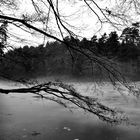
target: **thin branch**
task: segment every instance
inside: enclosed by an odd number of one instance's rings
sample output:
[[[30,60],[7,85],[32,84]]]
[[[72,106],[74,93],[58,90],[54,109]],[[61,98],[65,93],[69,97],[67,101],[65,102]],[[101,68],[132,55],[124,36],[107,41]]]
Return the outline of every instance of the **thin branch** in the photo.
[[[45,99],[49,99],[58,103],[66,107],[71,107],[67,105],[74,105],[82,109],[87,112],[91,113],[99,117],[99,119],[100,119],[109,123],[115,124],[128,123],[128,118],[122,113],[124,112],[117,111],[114,109],[112,109],[98,102],[99,101],[95,98],[90,97],[88,96],[84,96],[80,94],[70,85],[64,84],[61,82],[47,82],[49,83],[38,84],[37,86],[27,87],[29,88],[11,89],[0,89],[0,93],[6,94],[13,93],[32,93],[37,95]],[[72,103],[73,104],[68,104],[70,103]],[[43,90],[43,94],[42,92]]]
[[[47,36],[48,37],[63,43],[63,41],[56,37],[47,33],[40,29],[26,22],[25,20],[12,17],[1,15],[0,16],[1,19],[9,20],[14,22],[18,22],[21,23],[27,27],[36,31]]]

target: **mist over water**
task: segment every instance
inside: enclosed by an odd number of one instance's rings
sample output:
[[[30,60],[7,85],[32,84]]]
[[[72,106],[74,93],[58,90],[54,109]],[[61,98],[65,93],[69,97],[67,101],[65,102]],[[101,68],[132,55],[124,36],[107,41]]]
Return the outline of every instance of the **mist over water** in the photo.
[[[60,105],[51,101],[39,98],[31,93],[21,94],[13,93],[8,95],[0,94],[0,140],[45,140],[90,140],[94,139],[99,140],[140,140],[140,100],[132,96],[128,96],[126,90],[123,91],[123,96],[119,93],[113,89],[113,88],[110,84],[106,82],[103,86],[96,86],[96,91],[94,82],[86,82],[70,81],[69,83],[74,85],[77,91],[85,95],[89,95],[98,98],[103,103],[111,107],[116,107],[126,112],[132,122],[136,122],[137,126],[129,125],[112,126],[101,121],[96,116],[92,114],[88,114],[79,109],[74,109],[72,112]],[[0,81],[0,87],[7,88],[13,88],[21,86],[13,83]]]

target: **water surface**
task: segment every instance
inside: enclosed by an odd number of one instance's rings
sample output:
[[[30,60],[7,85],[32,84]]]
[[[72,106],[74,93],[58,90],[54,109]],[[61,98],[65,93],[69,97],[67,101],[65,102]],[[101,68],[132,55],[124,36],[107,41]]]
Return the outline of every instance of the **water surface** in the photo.
[[[104,103],[113,107],[117,107],[122,109],[126,111],[132,121],[135,121],[139,126],[128,126],[124,125],[118,126],[112,126],[101,121],[95,116],[91,114],[87,114],[82,111],[77,109],[72,112],[56,103],[47,100],[43,100],[39,98],[32,94],[19,94],[15,93],[7,95],[0,94],[0,140],[60,140],[140,140],[140,131],[139,127],[140,123],[140,102],[134,98],[130,97],[126,98],[126,99],[119,94],[114,91],[111,87],[106,84],[104,88],[102,87],[97,88],[99,89],[103,88],[104,92],[101,93],[100,90],[96,93],[92,91],[94,86],[93,83],[81,83],[73,83],[78,91],[91,96],[97,97]],[[20,85],[16,85],[7,83],[1,83],[1,87],[7,88],[12,87],[16,87]]]

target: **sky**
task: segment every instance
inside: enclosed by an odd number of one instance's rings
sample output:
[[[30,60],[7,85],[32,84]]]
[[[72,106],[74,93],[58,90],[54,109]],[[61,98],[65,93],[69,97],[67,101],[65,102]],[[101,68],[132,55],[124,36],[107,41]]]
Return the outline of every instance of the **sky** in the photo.
[[[108,24],[103,24],[102,30],[100,31],[99,32],[100,26],[100,22],[97,22],[97,16],[88,8],[83,5],[83,1],[79,1],[77,2],[74,0],[68,1],[70,0],[61,0],[61,3],[59,3],[59,9],[60,13],[63,17],[61,18],[65,21],[66,21],[73,26],[77,28],[76,29],[72,28],[69,28],[73,30],[72,31],[80,36],[85,37],[90,39],[94,34],[97,34],[99,36],[104,33],[104,32],[109,33],[112,31],[113,31],[117,30]],[[17,42],[17,39],[11,38],[12,37],[9,38],[10,42],[10,43],[19,45],[19,44],[23,45],[24,44],[35,45],[40,44],[44,42],[44,37],[41,35],[37,34],[33,35],[35,33],[33,32],[32,31],[33,34],[30,34],[20,29],[13,26],[9,26],[8,29],[12,35],[13,34],[20,38],[25,38]],[[31,0],[19,0],[20,2],[18,11],[14,10],[11,11],[9,10],[4,9],[4,12],[9,15],[12,16],[13,12],[15,17],[22,18],[23,14],[26,15],[26,14],[31,15],[34,13],[34,8],[31,2]],[[49,23],[48,25],[50,30],[46,30],[51,34],[56,35],[58,38],[60,35],[58,32],[58,31],[55,20],[53,15],[50,15]],[[100,7],[105,8],[112,8],[114,5],[113,1],[109,6],[108,1],[109,0],[98,0],[98,3]],[[101,13],[97,7],[92,5],[92,7],[98,14],[102,19],[102,15]],[[40,5],[41,9],[47,14],[46,7],[42,5]],[[40,28],[42,27],[41,24],[37,23],[33,25]],[[46,38],[46,42],[47,41],[51,39]]]

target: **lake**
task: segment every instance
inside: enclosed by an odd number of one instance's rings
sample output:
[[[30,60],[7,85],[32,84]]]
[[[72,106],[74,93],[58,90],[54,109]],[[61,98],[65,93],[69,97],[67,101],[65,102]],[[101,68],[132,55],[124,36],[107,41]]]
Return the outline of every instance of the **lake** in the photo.
[[[131,95],[127,95],[127,91],[124,89],[121,94],[115,90],[108,82],[101,86],[96,85],[96,91],[95,88],[95,84],[92,82],[71,82],[77,90],[79,92],[85,95],[89,95],[94,97],[99,98],[99,101],[111,107],[116,107],[120,110],[125,111],[132,123],[133,121],[137,125],[124,125],[114,126],[101,121],[93,114],[86,113],[79,109],[75,109],[71,111],[58,104],[48,100],[38,98],[34,95],[29,93],[24,94],[13,93],[8,95],[0,94],[0,140],[140,140],[140,99],[137,99]],[[0,88],[12,88],[19,87],[22,86],[11,82],[6,82],[0,81]],[[139,84],[139,82],[136,83]]]

